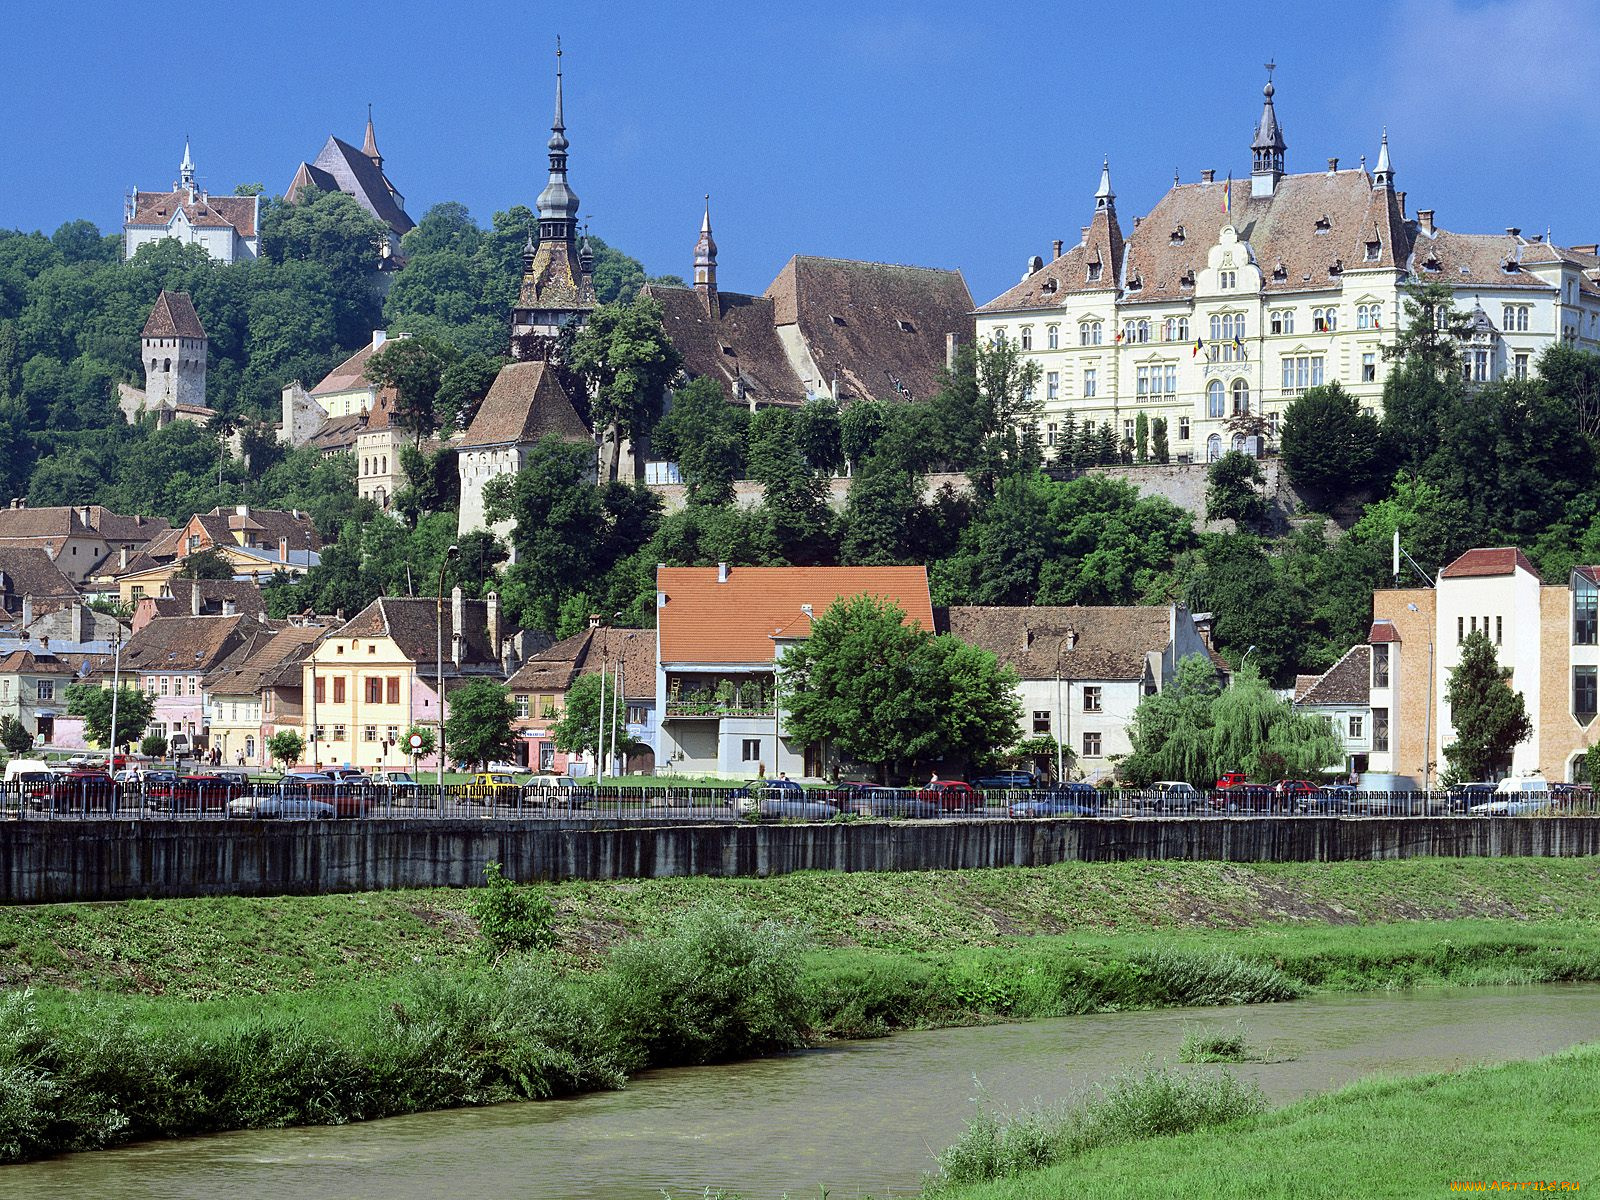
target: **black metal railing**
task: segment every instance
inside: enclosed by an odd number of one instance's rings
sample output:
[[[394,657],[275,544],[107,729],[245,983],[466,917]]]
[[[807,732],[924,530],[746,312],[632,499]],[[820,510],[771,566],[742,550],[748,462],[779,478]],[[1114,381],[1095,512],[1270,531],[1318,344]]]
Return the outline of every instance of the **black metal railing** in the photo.
[[[356,780],[306,782],[252,779],[222,782],[192,779],[121,782],[82,776],[25,777],[0,784],[0,820],[293,820],[494,819],[648,823],[783,820],[799,821],[1033,819],[1053,818],[1186,819],[1361,817],[1411,818],[1499,816],[1536,819],[1570,815],[1600,815],[1600,803],[1587,787],[1560,785],[1532,792],[1301,790],[1248,786],[1205,792],[1109,790],[1084,785],[1007,789],[897,788],[862,785],[806,786],[784,780],[746,787],[607,786],[577,780],[506,785],[398,783]]]

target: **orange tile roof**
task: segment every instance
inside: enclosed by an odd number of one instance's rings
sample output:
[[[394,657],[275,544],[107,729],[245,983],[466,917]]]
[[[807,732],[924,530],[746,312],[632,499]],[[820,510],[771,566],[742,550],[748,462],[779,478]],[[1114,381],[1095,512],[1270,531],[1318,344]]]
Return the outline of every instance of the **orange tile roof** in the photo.
[[[1528,558],[1519,548],[1510,547],[1478,548],[1468,550],[1441,571],[1441,577],[1452,578],[1509,575],[1519,568],[1536,577],[1539,573]]]
[[[667,601],[658,611],[661,662],[750,663],[771,662],[774,649],[773,634],[781,629],[785,637],[806,637],[806,623],[800,620],[802,605],[809,604],[819,617],[835,600],[864,594],[890,599],[906,612],[909,622],[931,632],[934,622],[926,570],[923,566],[886,567],[729,567],[727,582],[718,583],[718,567],[658,567],[656,585]]]

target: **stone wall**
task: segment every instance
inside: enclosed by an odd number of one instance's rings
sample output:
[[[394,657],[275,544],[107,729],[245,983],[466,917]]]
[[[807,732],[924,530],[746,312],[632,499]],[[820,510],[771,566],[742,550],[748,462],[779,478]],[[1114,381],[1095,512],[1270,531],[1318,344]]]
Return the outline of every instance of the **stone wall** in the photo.
[[[498,860],[514,880],[655,878],[679,876],[768,876],[800,870],[869,871],[1039,866],[1062,862],[1167,859],[1250,862],[1375,860],[1424,856],[1586,856],[1600,854],[1600,818],[1311,818],[990,820],[798,825],[645,825],[490,820],[373,820],[325,826],[302,823],[179,821],[10,821],[0,825],[0,903],[118,900],[143,897],[308,894],[478,884],[484,862]]]

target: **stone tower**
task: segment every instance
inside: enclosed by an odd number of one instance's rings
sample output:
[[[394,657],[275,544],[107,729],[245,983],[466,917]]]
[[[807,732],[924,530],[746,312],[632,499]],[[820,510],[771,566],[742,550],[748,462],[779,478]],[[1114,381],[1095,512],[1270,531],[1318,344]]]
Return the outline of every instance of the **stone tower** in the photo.
[[[565,326],[582,324],[596,305],[592,276],[594,258],[586,236],[578,246],[578,198],[567,181],[568,142],[565,135],[560,47],[558,42],[554,117],[548,147],[549,154],[548,181],[537,202],[538,238],[529,237],[523,251],[523,274],[512,315],[511,354],[517,360],[541,360],[549,358]]]
[[[204,408],[206,390],[207,338],[188,293],[161,291],[142,332],[142,360],[146,380],[144,411],[160,414],[168,413],[181,407]]]

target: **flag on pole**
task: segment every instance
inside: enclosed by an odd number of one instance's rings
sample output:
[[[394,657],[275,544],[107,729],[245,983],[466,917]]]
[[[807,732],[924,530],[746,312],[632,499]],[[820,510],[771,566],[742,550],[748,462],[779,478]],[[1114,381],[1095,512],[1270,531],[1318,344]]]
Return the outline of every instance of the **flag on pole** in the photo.
[[[1222,211],[1225,216],[1231,215],[1231,170],[1225,182],[1223,197]]]
[[[1203,348],[1203,342],[1198,336],[1192,349],[1191,357],[1197,356]]]

